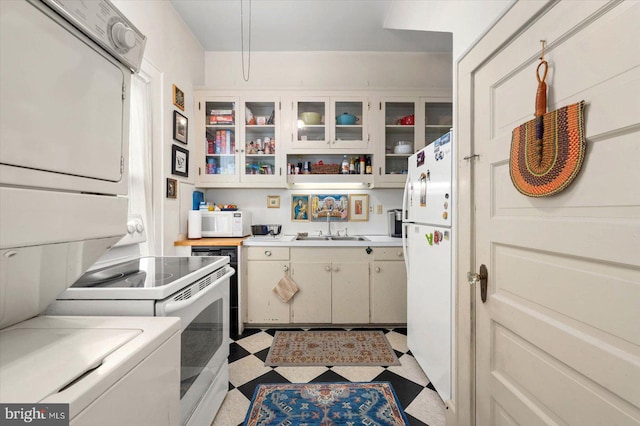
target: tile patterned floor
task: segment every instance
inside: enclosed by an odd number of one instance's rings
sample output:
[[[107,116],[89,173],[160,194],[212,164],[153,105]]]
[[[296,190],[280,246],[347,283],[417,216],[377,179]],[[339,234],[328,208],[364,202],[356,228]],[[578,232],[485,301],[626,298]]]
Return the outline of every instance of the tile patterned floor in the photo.
[[[266,367],[264,363],[276,331],[275,329],[246,329],[244,333],[231,341],[229,361],[229,391],[211,426],[233,426],[242,424],[256,386],[261,383],[351,382],[386,381],[391,383],[407,416],[410,426],[445,426],[445,409],[444,404],[407,348],[405,327],[393,329],[382,329],[401,362],[401,366],[380,367],[322,366],[300,367]],[[286,330],[302,330],[292,328]]]

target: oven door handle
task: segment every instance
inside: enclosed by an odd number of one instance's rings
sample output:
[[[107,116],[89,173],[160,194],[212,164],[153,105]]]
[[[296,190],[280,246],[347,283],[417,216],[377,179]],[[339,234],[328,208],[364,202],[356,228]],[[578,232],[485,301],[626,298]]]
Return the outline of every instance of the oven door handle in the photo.
[[[205,296],[216,288],[220,281],[225,280],[232,276],[235,272],[232,268],[228,268],[230,269],[221,277],[201,291],[200,291],[193,297],[184,300],[166,303],[163,308],[164,316],[171,316],[171,314],[197,302],[200,299]]]

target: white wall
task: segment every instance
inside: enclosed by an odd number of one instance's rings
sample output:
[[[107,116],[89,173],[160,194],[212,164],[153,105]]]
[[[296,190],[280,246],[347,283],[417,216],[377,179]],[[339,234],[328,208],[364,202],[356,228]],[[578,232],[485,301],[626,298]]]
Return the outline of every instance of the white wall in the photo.
[[[282,233],[287,234],[294,234],[300,232],[307,232],[311,234],[317,234],[320,229],[325,233],[327,229],[327,222],[291,222],[291,194],[369,194],[369,220],[365,222],[332,222],[331,227],[333,232],[347,228],[350,234],[387,235],[387,210],[402,207],[402,189],[344,190],[297,190],[275,189],[264,190],[254,189],[210,189],[205,191],[205,199],[216,204],[237,204],[242,211],[250,211],[253,217],[252,224],[283,224]],[[280,208],[267,208],[267,195],[280,195]],[[376,214],[377,205],[382,205],[382,214]]]
[[[194,126],[190,125],[188,131],[188,146],[175,142],[172,137],[173,111],[178,110],[173,104],[172,84],[178,86],[185,94],[185,112],[179,111],[193,123],[193,87],[204,84],[204,50],[168,1],[137,1],[113,0],[114,5],[124,13],[129,20],[148,38],[144,57],[158,71],[162,81],[160,85],[151,85],[160,89],[161,94],[154,93],[155,97],[160,100],[159,104],[154,104],[153,108],[159,108],[161,114],[153,114],[160,119],[160,123],[153,123],[154,130],[160,129],[158,139],[154,141],[154,209],[157,219],[162,225],[162,235],[156,235],[155,255],[174,255],[173,242],[179,237],[181,226],[186,227],[186,219],[182,218],[190,206],[180,205],[187,192],[190,200],[190,193],[193,189],[195,170],[193,157],[190,158],[189,170],[189,179],[171,175],[171,147],[174,143],[186,148],[193,154],[195,147]],[[179,180],[178,199],[167,199],[165,196],[167,176]]]
[[[404,0],[395,0],[388,9],[383,27],[391,29],[416,30],[426,31],[447,32],[453,33],[453,58],[455,62],[506,9],[514,0],[432,0],[426,1]]]
[[[206,52],[205,57],[206,74],[205,83],[208,88],[245,89],[322,89],[326,90],[399,89],[452,89],[452,56],[447,53],[404,53],[382,52],[252,52],[249,82],[243,80],[241,52]],[[245,55],[245,71],[249,65]]]

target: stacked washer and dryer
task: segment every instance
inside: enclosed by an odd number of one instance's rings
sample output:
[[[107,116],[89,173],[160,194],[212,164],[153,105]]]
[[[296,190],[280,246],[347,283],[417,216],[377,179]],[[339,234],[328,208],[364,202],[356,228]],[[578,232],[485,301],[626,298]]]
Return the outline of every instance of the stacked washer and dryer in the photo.
[[[129,96],[131,74],[139,69],[146,39],[109,1],[45,0],[0,1],[0,279],[0,404],[21,404],[25,414],[29,404],[68,404],[68,418],[72,425],[176,425],[180,423],[180,319],[167,317],[116,317],[46,316],[40,315],[62,290],[68,287],[127,232],[127,180]]]

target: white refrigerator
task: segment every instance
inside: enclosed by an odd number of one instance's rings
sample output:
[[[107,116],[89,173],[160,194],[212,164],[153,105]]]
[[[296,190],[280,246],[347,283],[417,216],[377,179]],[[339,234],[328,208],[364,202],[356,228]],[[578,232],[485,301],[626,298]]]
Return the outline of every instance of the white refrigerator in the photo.
[[[407,338],[408,346],[417,361],[430,380],[443,401],[451,399],[452,377],[452,244],[453,240],[452,227],[452,154],[451,131],[408,158],[408,172],[403,201],[403,246],[407,271],[408,286],[407,291]]]

